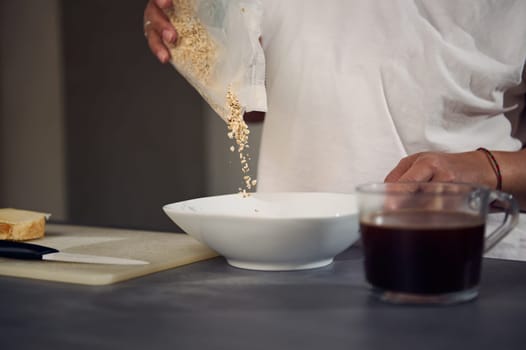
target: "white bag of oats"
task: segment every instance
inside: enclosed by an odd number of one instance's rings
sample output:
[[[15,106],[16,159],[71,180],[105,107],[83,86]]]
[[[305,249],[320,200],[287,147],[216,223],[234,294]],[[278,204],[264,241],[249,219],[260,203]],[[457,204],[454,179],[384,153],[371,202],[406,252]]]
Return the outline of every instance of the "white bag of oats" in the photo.
[[[221,118],[228,123],[232,113],[228,98],[232,96],[238,101],[242,112],[257,111],[266,111],[267,106],[264,82],[265,74],[265,60],[263,51],[259,41],[262,12],[260,1],[256,0],[173,0],[173,11],[168,15],[178,34],[178,42],[171,48],[172,64],[199,93]]]

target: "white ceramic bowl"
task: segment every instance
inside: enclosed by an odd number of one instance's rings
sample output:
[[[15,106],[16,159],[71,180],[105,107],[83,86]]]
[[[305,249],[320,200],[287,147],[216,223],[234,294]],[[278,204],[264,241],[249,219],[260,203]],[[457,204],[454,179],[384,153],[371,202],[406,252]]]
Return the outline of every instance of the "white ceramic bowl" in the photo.
[[[358,239],[358,220],[356,198],[354,194],[318,193],[292,192],[290,193],[254,193],[245,198],[240,194],[234,194],[199,198],[166,205],[162,209],[185,232],[225,257],[230,265],[242,268],[258,270],[291,270],[315,268],[330,264],[335,256],[346,249]]]

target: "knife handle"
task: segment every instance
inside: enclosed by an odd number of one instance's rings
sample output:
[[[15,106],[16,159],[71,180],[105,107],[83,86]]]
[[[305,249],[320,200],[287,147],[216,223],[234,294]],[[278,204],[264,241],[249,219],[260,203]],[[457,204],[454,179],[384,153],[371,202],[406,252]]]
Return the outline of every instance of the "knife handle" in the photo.
[[[18,259],[41,260],[43,255],[50,253],[55,253],[59,251],[55,249],[30,243],[18,242],[14,241],[0,240],[0,257],[14,258]]]

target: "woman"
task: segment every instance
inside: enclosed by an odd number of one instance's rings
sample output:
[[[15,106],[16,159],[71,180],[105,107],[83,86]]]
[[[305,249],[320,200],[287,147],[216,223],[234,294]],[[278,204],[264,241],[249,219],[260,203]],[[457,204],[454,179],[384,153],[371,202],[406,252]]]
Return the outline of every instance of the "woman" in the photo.
[[[359,183],[375,181],[450,181],[478,183],[514,194],[524,211],[526,206],[526,119],[524,106],[526,86],[522,76],[526,54],[526,2],[519,0],[495,1],[404,1],[334,0],[330,2],[295,0],[263,0],[264,16],[261,30],[266,62],[266,83],[268,98],[268,111],[265,117],[258,169],[258,191],[351,191]],[[168,47],[177,41],[177,33],[163,12],[171,7],[171,0],[149,0],[144,13],[145,34],[152,51],[163,64],[170,60]]]

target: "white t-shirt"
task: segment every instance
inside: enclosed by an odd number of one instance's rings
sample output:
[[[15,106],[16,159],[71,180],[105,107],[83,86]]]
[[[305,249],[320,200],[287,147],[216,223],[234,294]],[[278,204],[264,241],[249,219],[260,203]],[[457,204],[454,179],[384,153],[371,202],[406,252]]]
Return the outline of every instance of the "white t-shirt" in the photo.
[[[258,191],[317,191],[350,192],[359,183],[381,181],[403,156],[422,151],[462,152],[482,147],[495,150],[517,151],[526,140],[526,119],[520,123],[525,91],[520,85],[526,54],[526,0],[473,0],[469,1],[447,0],[397,0],[381,1],[359,0],[263,0],[262,44],[265,52],[268,108],[263,128],[258,169]],[[506,98],[503,93],[514,88]]]

